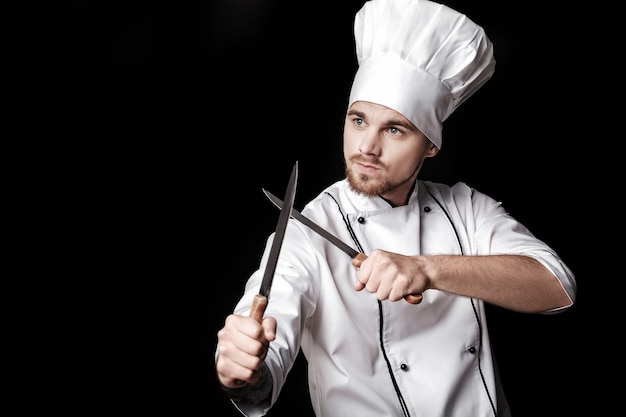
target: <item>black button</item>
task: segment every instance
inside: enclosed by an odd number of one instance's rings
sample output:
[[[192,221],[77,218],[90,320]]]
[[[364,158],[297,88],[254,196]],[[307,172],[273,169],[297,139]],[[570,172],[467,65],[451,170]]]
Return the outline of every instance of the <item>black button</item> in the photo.
[[[403,362],[400,366],[400,369],[404,371],[407,371],[408,369],[408,365],[404,363]]]
[[[431,208],[429,206],[425,206],[427,207],[424,207],[424,211],[427,213],[431,211]]]
[[[366,220],[362,217],[360,217],[356,220],[360,223],[363,224],[365,221]]]

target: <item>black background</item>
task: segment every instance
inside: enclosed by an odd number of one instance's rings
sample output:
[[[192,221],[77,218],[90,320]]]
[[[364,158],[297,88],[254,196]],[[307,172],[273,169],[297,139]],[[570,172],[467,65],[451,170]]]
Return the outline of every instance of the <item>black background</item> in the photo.
[[[351,22],[363,1],[290,2],[238,0],[143,2],[64,1],[48,15],[41,11],[21,30],[24,46],[11,66],[19,72],[11,81],[17,92],[6,115],[17,124],[6,149],[5,194],[7,258],[2,295],[2,358],[0,409],[7,416],[83,417],[120,415],[239,416],[218,388],[212,365],[217,332],[240,296],[246,278],[257,266],[267,235],[272,232],[279,213],[262,195],[261,187],[282,195],[295,160],[300,170],[296,209],[343,175],[341,131],[350,80],[356,68]],[[447,2],[483,26],[494,43],[497,63],[494,77],[446,121],[442,151],[425,165],[420,178],[451,183],[461,180],[496,198],[539,237],[553,246],[576,274],[579,286],[577,305],[560,316],[526,315],[489,307],[492,338],[514,416],[564,416],[599,403],[595,391],[611,391],[599,376],[612,368],[600,363],[612,357],[595,313],[610,321],[609,302],[600,305],[593,281],[607,279],[597,262],[605,246],[588,217],[602,217],[587,194],[590,183],[601,183],[602,162],[593,162],[593,103],[580,101],[588,94],[580,54],[584,12],[561,7],[538,10],[536,4],[487,0],[476,2],[458,0]],[[303,359],[299,360],[270,416],[311,416]]]

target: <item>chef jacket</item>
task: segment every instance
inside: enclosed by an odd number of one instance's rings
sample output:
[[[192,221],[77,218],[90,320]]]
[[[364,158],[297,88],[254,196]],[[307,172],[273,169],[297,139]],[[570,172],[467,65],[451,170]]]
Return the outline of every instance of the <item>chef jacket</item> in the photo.
[[[236,405],[242,414],[252,417],[265,415],[276,401],[300,348],[307,360],[309,389],[313,409],[318,417],[366,417],[405,416],[426,417],[509,416],[509,410],[499,380],[489,337],[484,303],[479,300],[435,290],[424,291],[422,303],[416,305],[403,301],[379,301],[373,293],[355,290],[356,270],[348,255],[296,220],[289,219],[265,315],[277,319],[277,338],[270,343],[266,361],[273,378],[272,399],[256,406]],[[380,249],[407,255],[463,254],[468,255],[517,254],[535,258],[554,274],[574,303],[576,286],[573,274],[554,251],[506,212],[499,202],[463,183],[448,185],[418,180],[406,206],[393,207],[383,199],[354,193],[345,179],[331,185],[305,206],[301,213],[364,254]],[[233,311],[248,316],[254,295],[258,294],[273,235],[269,239],[258,269],[247,281],[244,294]],[[554,314],[570,306],[545,312]]]

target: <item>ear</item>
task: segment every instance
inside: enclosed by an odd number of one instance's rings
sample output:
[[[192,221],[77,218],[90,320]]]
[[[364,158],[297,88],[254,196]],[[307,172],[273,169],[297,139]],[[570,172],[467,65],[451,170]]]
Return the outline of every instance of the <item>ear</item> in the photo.
[[[433,142],[428,141],[428,148],[426,152],[425,153],[425,157],[434,157],[439,152],[439,148],[432,143]]]

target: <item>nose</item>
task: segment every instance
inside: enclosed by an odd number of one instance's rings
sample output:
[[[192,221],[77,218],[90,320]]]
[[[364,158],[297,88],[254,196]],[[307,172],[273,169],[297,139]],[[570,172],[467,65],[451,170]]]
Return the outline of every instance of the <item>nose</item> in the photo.
[[[368,132],[363,134],[359,147],[359,151],[363,154],[372,154],[377,155],[380,151],[379,141],[378,135],[374,132]]]

